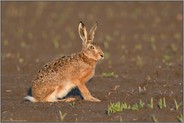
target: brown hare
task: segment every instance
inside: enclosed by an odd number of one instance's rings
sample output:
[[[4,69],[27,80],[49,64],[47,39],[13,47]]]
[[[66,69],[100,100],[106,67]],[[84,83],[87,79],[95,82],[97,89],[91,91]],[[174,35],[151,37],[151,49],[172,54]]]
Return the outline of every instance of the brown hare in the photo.
[[[92,96],[85,84],[89,80],[94,76],[96,67],[97,61],[101,60],[105,57],[103,52],[97,44],[93,41],[95,32],[97,28],[97,23],[95,23],[93,27],[90,29],[89,34],[86,29],[86,28],[82,22],[80,22],[78,28],[79,35],[82,40],[82,48],[81,52],[75,53],[69,56],[64,56],[60,58],[54,59],[54,60],[50,62],[45,64],[38,72],[35,78],[32,82],[32,96],[26,96],[24,100],[28,100],[32,102],[53,102],[62,101],[59,99],[61,99],[67,95],[73,88],[78,87],[84,99],[89,101],[100,102],[100,100]]]

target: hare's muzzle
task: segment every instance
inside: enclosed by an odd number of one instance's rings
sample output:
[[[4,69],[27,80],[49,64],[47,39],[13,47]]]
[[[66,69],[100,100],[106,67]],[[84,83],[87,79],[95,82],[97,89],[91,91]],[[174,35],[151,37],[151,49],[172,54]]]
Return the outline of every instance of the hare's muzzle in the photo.
[[[104,55],[103,54],[99,55],[103,58],[101,59],[104,59]]]
[[[102,61],[104,58],[104,54],[100,54]]]

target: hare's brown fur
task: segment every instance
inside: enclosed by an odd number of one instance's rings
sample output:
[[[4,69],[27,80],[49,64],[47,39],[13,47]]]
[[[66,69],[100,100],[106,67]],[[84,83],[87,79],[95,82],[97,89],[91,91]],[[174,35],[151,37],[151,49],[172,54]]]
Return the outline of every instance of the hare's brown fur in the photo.
[[[42,69],[39,70],[35,78],[32,83],[32,96],[34,97],[26,97],[26,100],[27,99],[34,102],[51,102],[58,101],[58,98],[62,98],[67,95],[69,91],[73,88],[78,87],[84,99],[86,100],[99,102],[101,100],[99,100],[91,95],[85,84],[90,79],[94,76],[96,64],[97,64],[97,61],[103,58],[103,53],[99,46],[95,43],[93,42],[94,32],[96,29],[97,25],[93,26],[89,34],[88,35],[85,27],[82,22],[81,22],[79,26],[79,34],[81,38],[83,41],[83,48],[81,52],[72,54],[72,55],[59,58],[55,59],[52,61],[44,65]]]

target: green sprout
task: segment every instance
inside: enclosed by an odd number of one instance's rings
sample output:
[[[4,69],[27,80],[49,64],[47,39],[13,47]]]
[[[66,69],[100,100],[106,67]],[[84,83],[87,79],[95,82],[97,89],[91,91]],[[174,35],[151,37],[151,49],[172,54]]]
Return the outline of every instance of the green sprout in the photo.
[[[105,48],[105,49],[109,49],[109,43],[106,41],[105,40],[103,44]]]
[[[115,103],[110,103],[110,105],[108,105],[108,109],[107,113],[109,114],[113,114],[117,112],[121,112],[123,109],[123,107],[121,103],[119,102]]]
[[[102,77],[118,77],[118,75],[115,75],[114,72],[104,72],[103,74],[102,72]]]
[[[163,99],[159,99],[158,106],[160,109],[165,108],[166,108],[166,104],[165,97],[161,98]]]
[[[67,113],[63,113],[60,111],[59,111],[61,122],[63,122],[65,117],[66,117]]]
[[[32,32],[28,32],[27,35],[30,40],[31,38],[32,40],[33,36]]]
[[[53,42],[54,46],[56,49],[59,48],[59,40],[57,39],[53,39]]]
[[[170,55],[166,54],[163,56],[162,62],[169,66],[171,65],[171,61],[172,57]]]
[[[150,105],[149,103],[148,106],[153,109],[154,106],[153,101],[153,97],[151,97]]]
[[[126,102],[119,103],[121,102],[114,103],[110,103],[108,106],[107,114],[113,114],[117,112],[120,112],[124,110],[134,110],[132,111],[138,110],[143,108],[145,104],[142,102],[142,101],[141,99],[139,103],[132,104],[132,107],[129,103],[128,105]]]
[[[155,115],[152,116],[153,122],[158,122],[158,121],[155,116]]]
[[[21,48],[25,48],[26,47],[26,43],[22,41],[20,43]]]
[[[143,66],[143,61],[141,57],[140,56],[136,56],[136,65],[139,66]]]
[[[166,104],[165,97],[163,97],[163,104],[164,108],[166,108]]]
[[[144,106],[145,104],[144,101],[143,103],[141,99],[139,102],[139,107],[141,110]]]
[[[175,44],[171,44],[171,49],[173,52],[177,52],[178,49],[176,45]]]
[[[162,99],[159,99],[159,101],[158,105],[161,110],[163,107]]]
[[[181,103],[178,104],[176,100],[174,98],[175,108],[177,111],[181,105]]]
[[[142,49],[142,45],[140,44],[136,44],[135,47],[136,50],[141,50]]]
[[[109,59],[110,57],[110,53],[108,52],[103,53],[105,54],[104,58],[105,56],[105,59]]]
[[[69,106],[74,107],[76,104],[76,102],[71,102],[70,101]]]
[[[178,117],[177,115],[177,118],[179,122],[183,122],[183,115],[181,113]]]
[[[136,103],[132,105],[131,109],[134,111],[135,110],[139,110],[139,105]]]
[[[131,109],[131,106],[129,105],[125,102],[122,103],[123,109]]]

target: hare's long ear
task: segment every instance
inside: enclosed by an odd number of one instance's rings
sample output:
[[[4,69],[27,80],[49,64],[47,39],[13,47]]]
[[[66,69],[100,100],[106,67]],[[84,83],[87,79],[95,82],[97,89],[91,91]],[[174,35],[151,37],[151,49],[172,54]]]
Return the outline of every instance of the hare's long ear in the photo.
[[[97,28],[98,24],[97,21],[90,30],[88,37],[89,42],[90,41],[93,41],[95,32]]]
[[[83,43],[87,42],[87,32],[86,28],[82,22],[81,20],[78,27],[79,37],[80,35],[80,37],[83,41]]]

